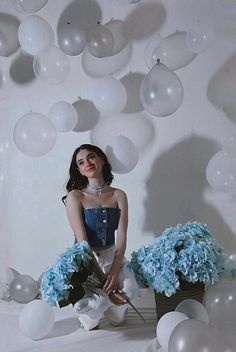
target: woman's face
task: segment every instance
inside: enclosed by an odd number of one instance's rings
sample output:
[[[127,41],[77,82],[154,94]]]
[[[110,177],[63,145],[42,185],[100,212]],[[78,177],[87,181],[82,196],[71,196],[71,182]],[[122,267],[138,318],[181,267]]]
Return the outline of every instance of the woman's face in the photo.
[[[85,149],[81,149],[76,156],[76,162],[78,166],[80,172],[83,176],[90,177],[94,177],[99,176],[102,172],[102,168],[104,164],[104,163],[101,157],[99,157],[95,152]]]

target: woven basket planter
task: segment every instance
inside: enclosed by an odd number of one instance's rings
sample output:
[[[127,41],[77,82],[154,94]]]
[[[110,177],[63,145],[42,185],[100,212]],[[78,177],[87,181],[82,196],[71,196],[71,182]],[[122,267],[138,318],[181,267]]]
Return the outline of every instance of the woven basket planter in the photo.
[[[155,301],[156,305],[157,317],[158,321],[165,313],[172,311],[174,311],[178,304],[182,301],[186,299],[193,299],[199,301],[201,304],[204,292],[205,285],[202,283],[191,283],[181,280],[180,283],[180,287],[176,292],[175,294],[170,297],[165,296],[165,294],[154,291],[155,295]]]

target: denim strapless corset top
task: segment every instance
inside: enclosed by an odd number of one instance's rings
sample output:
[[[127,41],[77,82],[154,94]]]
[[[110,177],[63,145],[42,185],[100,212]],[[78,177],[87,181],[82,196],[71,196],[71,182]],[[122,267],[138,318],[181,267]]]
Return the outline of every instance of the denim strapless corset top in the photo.
[[[91,247],[106,247],[112,245],[114,245],[115,241],[115,236],[114,231],[118,228],[119,214],[119,208],[104,207],[102,208],[92,208],[84,209],[84,216],[86,232],[88,237],[88,241]]]

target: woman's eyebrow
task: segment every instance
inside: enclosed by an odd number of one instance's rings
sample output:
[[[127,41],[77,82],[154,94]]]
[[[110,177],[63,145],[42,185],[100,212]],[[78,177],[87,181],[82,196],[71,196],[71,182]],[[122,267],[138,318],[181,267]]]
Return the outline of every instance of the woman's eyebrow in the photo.
[[[89,157],[90,156],[95,154],[92,152],[90,153],[88,153],[85,158]],[[77,161],[79,162],[83,160],[84,159],[82,158]]]

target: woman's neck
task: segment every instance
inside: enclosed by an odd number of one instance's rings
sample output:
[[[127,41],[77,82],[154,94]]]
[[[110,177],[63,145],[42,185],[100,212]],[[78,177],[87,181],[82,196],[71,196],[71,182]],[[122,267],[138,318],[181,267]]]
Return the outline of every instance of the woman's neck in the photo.
[[[97,179],[90,179],[88,180],[88,184],[87,186],[90,190],[99,191],[105,188],[107,185],[103,178],[99,179],[95,178]]]

